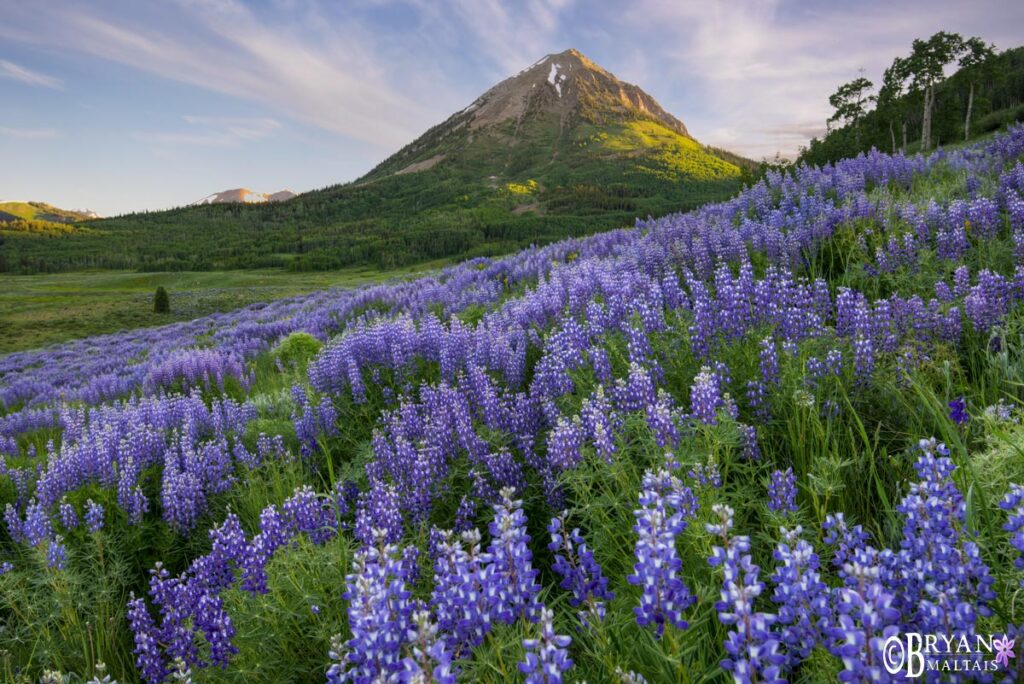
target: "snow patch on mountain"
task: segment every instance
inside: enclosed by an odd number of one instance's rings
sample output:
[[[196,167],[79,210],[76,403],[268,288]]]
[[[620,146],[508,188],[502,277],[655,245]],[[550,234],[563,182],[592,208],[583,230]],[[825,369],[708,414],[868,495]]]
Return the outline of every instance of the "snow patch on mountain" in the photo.
[[[559,97],[562,95],[561,86],[561,81],[565,79],[564,75],[559,72],[560,66],[556,61],[552,61],[551,68],[547,79],[550,84],[554,86]]]

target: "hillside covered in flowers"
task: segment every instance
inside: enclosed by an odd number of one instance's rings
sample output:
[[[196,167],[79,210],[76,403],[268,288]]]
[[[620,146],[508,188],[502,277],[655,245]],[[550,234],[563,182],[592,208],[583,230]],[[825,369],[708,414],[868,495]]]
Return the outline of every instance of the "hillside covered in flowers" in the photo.
[[[169,326],[93,338],[0,358],[0,670],[5,681],[652,682],[897,681],[887,665],[889,638],[910,633],[1021,641],[1024,618],[1024,428],[1024,126],[989,140],[923,157],[870,153],[830,165],[770,174],[729,201],[497,259],[474,259],[419,280],[309,295]],[[929,657],[928,681],[1016,681],[1021,659],[1001,651]]]

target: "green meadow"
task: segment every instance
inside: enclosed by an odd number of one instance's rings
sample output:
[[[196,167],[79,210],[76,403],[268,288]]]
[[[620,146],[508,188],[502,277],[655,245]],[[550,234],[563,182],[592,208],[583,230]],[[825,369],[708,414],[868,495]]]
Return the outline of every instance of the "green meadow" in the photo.
[[[230,311],[247,305],[332,287],[350,287],[407,276],[443,266],[447,261],[441,260],[411,267],[383,270],[367,267],[355,267],[332,271],[295,273],[278,269],[190,272],[167,272],[145,273],[109,271],[17,276],[0,276],[0,354],[43,346],[68,340],[127,329],[189,320],[212,313]],[[167,315],[154,313],[153,298],[158,285],[170,292],[171,310]]]

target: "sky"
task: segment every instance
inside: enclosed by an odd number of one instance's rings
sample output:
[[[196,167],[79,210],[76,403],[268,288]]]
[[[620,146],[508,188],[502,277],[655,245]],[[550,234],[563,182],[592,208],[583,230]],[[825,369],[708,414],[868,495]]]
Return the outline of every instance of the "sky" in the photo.
[[[464,107],[491,86],[549,54],[574,47],[623,80],[639,85],[682,121],[697,140],[755,158],[793,155],[813,136],[823,133],[830,93],[863,70],[875,82],[895,56],[908,53],[911,41],[942,29],[981,37],[1001,49],[1024,44],[1024,2],[1013,0],[861,0],[857,2],[770,0],[636,0],[628,3],[605,0],[210,0],[0,0],[0,196],[0,200],[44,201],[68,209],[91,209],[106,215],[184,205],[221,190],[243,186],[260,192],[303,191],[353,180],[435,124]]]

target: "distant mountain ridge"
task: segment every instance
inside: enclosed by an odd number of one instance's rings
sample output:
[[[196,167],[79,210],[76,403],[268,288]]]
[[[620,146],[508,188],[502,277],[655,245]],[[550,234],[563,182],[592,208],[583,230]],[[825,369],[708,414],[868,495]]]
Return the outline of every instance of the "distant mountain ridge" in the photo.
[[[548,55],[496,85],[386,159],[356,181],[301,194],[286,201],[260,201],[263,196],[244,188],[213,194],[195,205],[167,211],[127,215],[91,224],[92,230],[49,244],[20,235],[7,241],[17,272],[99,267],[162,270],[282,267],[298,270],[325,270],[360,264],[386,268],[435,260],[505,253],[526,246],[633,224],[637,218],[688,209],[733,195],[755,163],[699,143],[680,120],[639,87],[622,81],[575,49]]]
[[[246,188],[236,188],[212,194],[198,201],[194,202],[191,206],[226,203],[257,203],[285,201],[298,195],[287,189],[272,193],[259,193]]]

